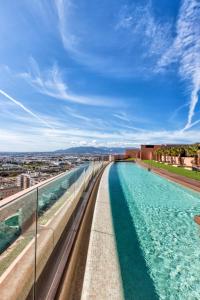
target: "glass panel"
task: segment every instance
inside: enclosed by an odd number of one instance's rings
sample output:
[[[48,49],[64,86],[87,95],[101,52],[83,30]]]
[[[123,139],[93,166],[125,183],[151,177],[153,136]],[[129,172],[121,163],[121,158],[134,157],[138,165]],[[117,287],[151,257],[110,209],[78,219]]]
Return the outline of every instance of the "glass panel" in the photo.
[[[44,280],[42,279],[44,275],[42,272],[50,256],[52,261],[51,253],[54,257],[53,249],[54,250],[63,232],[65,237],[73,235],[74,221],[75,216],[74,211],[84,190],[85,172],[89,167],[88,163],[79,166],[70,171],[60,175],[44,184],[38,188],[38,216],[37,239],[36,268],[36,278],[38,281],[36,291],[36,299],[37,297],[37,292],[41,294],[41,286],[45,289],[43,284]],[[53,264],[55,265],[59,255],[54,259]],[[47,280],[51,280],[52,274],[49,274]]]
[[[38,191],[38,196],[39,224],[44,225],[49,222],[54,215],[66,202],[72,195],[75,191],[75,186],[79,187],[84,177],[84,172],[88,169],[89,165],[88,163],[80,166],[53,179],[47,183],[41,186]]]
[[[37,190],[35,189],[27,193],[16,199],[12,196],[0,202],[0,279],[1,299],[16,299],[16,290],[18,294],[18,299],[25,299],[29,294],[29,299],[34,299],[34,288],[33,288],[35,277],[35,247],[36,219],[37,197]]]

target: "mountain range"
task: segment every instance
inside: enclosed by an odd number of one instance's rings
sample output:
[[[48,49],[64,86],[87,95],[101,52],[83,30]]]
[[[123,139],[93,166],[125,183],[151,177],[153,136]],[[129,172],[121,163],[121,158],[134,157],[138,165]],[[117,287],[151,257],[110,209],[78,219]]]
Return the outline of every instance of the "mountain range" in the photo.
[[[81,146],[77,147],[73,147],[66,149],[61,149],[54,152],[58,153],[71,154],[73,155],[80,154],[78,155],[83,154],[101,155],[114,154],[123,154],[127,148],[121,147],[100,147],[84,146]]]

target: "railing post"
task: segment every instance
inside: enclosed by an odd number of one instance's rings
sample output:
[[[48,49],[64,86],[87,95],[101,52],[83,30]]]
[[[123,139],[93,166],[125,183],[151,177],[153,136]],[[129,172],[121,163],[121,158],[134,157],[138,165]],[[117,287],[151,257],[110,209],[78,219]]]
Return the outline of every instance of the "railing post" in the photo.
[[[84,192],[86,189],[86,172],[84,168]]]
[[[35,216],[35,239],[34,256],[34,281],[33,294],[34,294],[33,296],[34,300],[38,300],[36,298],[36,292],[37,294],[36,287],[36,282],[37,266],[37,242],[38,226],[38,221],[39,205],[39,190],[37,186],[36,191],[36,199]]]

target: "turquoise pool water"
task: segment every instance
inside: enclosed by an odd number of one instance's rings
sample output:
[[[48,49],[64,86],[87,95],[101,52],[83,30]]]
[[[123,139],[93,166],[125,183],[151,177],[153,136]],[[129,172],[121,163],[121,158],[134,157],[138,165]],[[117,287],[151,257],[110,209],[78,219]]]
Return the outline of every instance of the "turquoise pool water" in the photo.
[[[200,227],[193,220],[194,215],[200,214],[200,195],[182,187],[148,171],[132,163],[117,163],[110,168],[109,183],[113,220],[116,236],[116,241],[122,277],[125,299],[132,299],[151,300],[149,299],[190,300],[200,299]]]

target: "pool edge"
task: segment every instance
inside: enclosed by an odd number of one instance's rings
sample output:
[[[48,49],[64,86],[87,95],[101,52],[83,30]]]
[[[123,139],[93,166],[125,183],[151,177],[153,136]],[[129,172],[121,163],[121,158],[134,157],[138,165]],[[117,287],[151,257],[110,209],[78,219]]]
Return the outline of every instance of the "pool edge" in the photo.
[[[116,245],[111,210],[109,190],[109,171],[112,164],[109,164],[106,168],[102,176],[100,183],[95,206],[91,232],[85,272],[81,299],[84,300],[92,298],[97,300],[108,299],[124,299],[123,292],[121,274]]]

